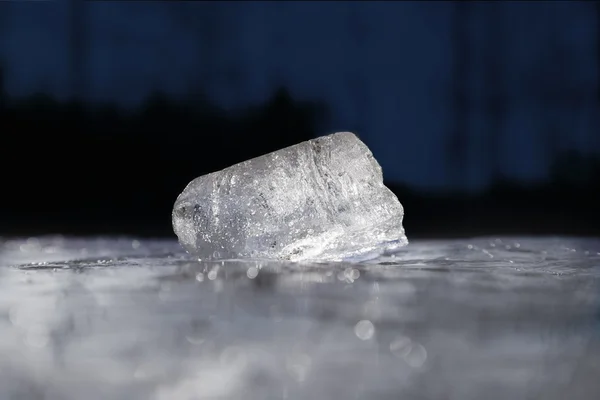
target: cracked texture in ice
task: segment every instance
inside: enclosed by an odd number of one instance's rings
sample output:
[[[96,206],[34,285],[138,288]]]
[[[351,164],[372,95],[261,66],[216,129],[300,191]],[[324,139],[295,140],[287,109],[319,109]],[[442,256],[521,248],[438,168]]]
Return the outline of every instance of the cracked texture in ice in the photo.
[[[381,168],[366,145],[352,133],[342,132],[297,144],[232,166],[223,170],[198,177],[190,183],[178,197],[173,210],[173,226],[180,242],[187,251],[200,258],[256,258],[298,260],[311,259],[336,260],[377,255],[386,250],[405,245],[407,241],[402,225],[403,207],[393,193],[384,186]]]

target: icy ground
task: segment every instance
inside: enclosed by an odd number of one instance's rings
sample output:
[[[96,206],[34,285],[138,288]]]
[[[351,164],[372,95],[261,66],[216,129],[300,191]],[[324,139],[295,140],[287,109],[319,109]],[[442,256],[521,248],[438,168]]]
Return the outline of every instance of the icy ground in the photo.
[[[189,259],[174,241],[48,239],[0,240],[0,399],[54,400],[135,399],[374,399],[599,399],[600,391],[600,239],[489,239],[413,242],[394,256],[359,264],[293,264],[238,261],[199,263]]]

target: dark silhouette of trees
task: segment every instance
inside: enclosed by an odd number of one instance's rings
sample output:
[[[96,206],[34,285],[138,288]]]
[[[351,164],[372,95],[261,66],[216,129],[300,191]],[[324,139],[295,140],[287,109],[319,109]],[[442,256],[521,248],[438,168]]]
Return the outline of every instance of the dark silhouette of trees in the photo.
[[[584,155],[579,152],[572,150],[558,152],[551,164],[551,181],[555,184],[564,187],[568,190],[580,190],[591,189],[591,195],[597,194],[600,189],[598,185],[600,176],[600,157],[588,155]]]
[[[0,160],[5,196],[0,197],[0,232],[34,234],[38,232],[85,233],[120,233],[168,235],[171,231],[170,214],[174,200],[189,181],[198,176],[317,136],[316,127],[327,114],[327,108],[321,103],[296,101],[285,89],[280,89],[264,104],[250,108],[226,112],[211,104],[201,111],[198,105],[174,101],[159,92],[152,94],[139,110],[127,111],[111,105],[95,105],[70,102],[61,104],[48,96],[41,94],[9,103],[3,126],[3,155]]]
[[[327,115],[327,108],[317,102],[298,102],[282,87],[265,104],[229,112],[211,106],[198,113],[198,105],[174,101],[158,92],[150,96],[139,110],[127,111],[111,105],[90,105],[78,116],[87,123],[85,131],[80,130],[73,116],[84,107],[58,102],[44,94],[8,102],[6,116],[3,120],[3,155],[0,159],[4,196],[0,196],[0,234],[21,234],[32,235],[41,233],[86,234],[121,233],[140,235],[171,235],[170,214],[174,200],[188,182],[195,177],[230,165],[325,133],[315,128]],[[588,162],[580,154],[570,153],[557,157],[553,170],[553,181],[547,185],[527,186],[506,182],[481,195],[420,193],[405,187],[391,185],[408,211],[406,225],[412,237],[547,233],[598,234],[599,226],[594,222],[598,212],[600,165],[599,159],[592,159],[594,173],[584,175],[581,166]]]
[[[4,110],[6,106],[6,100],[7,94],[6,96],[5,81],[5,75],[1,60],[0,61],[0,118],[3,114]]]

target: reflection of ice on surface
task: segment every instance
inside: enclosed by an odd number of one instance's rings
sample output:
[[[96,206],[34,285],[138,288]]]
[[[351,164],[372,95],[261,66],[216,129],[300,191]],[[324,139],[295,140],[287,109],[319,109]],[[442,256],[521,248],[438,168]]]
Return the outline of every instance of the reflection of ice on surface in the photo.
[[[400,398],[503,399],[509,398],[594,399],[600,391],[600,253],[600,241],[573,239],[489,239],[415,242],[392,256],[357,264],[337,263],[303,264],[234,261],[197,263],[188,258],[174,241],[92,240],[55,238],[6,241],[0,243],[0,399],[276,399],[377,399]]]

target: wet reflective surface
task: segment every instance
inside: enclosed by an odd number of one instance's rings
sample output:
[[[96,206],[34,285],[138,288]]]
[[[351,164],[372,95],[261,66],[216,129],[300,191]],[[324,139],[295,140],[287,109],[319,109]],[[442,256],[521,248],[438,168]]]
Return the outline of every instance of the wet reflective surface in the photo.
[[[356,264],[342,263],[305,264],[231,261],[203,263],[189,259],[174,241],[152,241],[96,239],[36,238],[0,241],[0,399],[456,399],[597,399],[600,389],[600,240],[487,238],[464,241],[416,241],[393,256]]]

